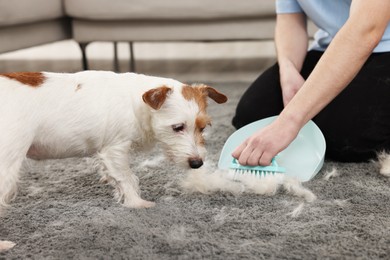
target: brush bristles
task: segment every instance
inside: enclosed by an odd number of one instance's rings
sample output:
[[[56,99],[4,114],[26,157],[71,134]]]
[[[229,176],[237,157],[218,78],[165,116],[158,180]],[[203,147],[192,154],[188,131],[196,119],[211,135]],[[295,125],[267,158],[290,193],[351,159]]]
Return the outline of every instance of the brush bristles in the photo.
[[[263,178],[268,176],[272,176],[279,173],[280,172],[272,171],[266,171],[242,169],[230,169],[228,174],[230,179],[236,180],[240,179],[240,177],[246,176],[250,176],[258,178]]]

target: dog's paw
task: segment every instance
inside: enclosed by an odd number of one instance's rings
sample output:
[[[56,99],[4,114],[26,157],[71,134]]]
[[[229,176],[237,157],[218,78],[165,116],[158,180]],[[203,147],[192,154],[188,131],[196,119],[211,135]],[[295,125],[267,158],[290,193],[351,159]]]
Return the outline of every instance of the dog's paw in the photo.
[[[0,252],[2,252],[10,249],[14,247],[16,244],[10,241],[0,241]]]
[[[141,199],[137,199],[130,202],[124,203],[124,206],[132,208],[150,208],[155,206],[156,204],[153,202]]]

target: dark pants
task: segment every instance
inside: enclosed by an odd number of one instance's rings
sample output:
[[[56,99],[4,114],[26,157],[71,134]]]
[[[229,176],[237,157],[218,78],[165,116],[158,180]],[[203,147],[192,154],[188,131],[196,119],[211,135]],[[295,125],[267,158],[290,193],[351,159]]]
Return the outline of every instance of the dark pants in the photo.
[[[331,159],[346,162],[360,162],[375,158],[379,151],[390,151],[390,52],[372,54],[358,74],[345,90],[341,93],[313,119],[325,136],[327,148],[326,156]],[[275,64],[258,77],[254,83],[248,88],[242,97],[236,109],[236,114],[233,119],[233,125],[238,128],[257,120],[279,114],[283,108],[282,96],[279,75],[279,66]],[[318,51],[309,51],[304,62],[301,74],[306,80],[323,53]]]

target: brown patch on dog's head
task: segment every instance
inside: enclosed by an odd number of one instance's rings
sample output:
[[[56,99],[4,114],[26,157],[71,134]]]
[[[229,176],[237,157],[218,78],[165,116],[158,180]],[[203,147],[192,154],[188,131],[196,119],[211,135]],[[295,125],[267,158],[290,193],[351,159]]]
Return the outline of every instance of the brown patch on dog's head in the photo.
[[[202,134],[207,125],[211,125],[211,120],[209,116],[206,114],[202,113],[198,115],[195,120],[195,138],[197,143],[203,145],[203,146],[205,145],[205,141],[203,136]]]
[[[183,97],[187,100],[193,100],[198,104],[199,108],[201,111],[205,111],[207,107],[207,97],[211,98],[212,99],[219,104],[224,103],[227,101],[227,97],[213,88],[209,86],[201,84],[202,85],[195,85],[191,86],[185,85],[182,89],[182,93]]]
[[[186,85],[185,84],[182,88],[182,94],[184,98],[184,99],[189,100],[187,101],[193,100],[198,104],[200,111],[204,111],[205,113],[207,106],[207,97],[201,89],[196,87],[193,87]]]
[[[144,102],[154,109],[156,110],[160,109],[162,105],[165,101],[168,95],[172,90],[172,89],[166,86],[156,88],[152,89],[144,93],[142,97]]]
[[[213,88],[206,85],[197,85],[191,86],[185,85],[182,89],[182,94],[184,98],[189,101],[192,100],[197,103],[199,108],[199,112],[195,120],[195,137],[198,144],[204,145],[205,141],[202,134],[203,131],[207,125],[211,125],[211,118],[207,115],[206,111],[207,105],[207,97],[209,97],[219,104],[227,101],[227,97]]]
[[[6,77],[10,79],[12,79],[18,81],[23,84],[33,87],[38,87],[42,85],[45,79],[45,76],[40,72],[17,72],[15,73],[8,73],[0,74],[0,76]]]

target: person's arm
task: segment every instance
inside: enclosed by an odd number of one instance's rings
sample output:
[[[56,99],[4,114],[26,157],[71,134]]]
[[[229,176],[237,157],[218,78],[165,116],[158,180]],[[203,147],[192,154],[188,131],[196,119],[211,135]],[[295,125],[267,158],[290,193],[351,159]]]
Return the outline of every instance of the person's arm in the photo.
[[[237,158],[240,164],[247,165],[269,165],[273,157],[288,146],[294,139],[303,126],[329,103],[346,87],[359,71],[381,39],[390,21],[390,1],[376,0],[353,0],[351,6],[349,19],[337,34],[302,87],[274,122],[268,126],[252,135],[233,152],[233,157]]]
[[[279,67],[280,79],[280,83],[282,88],[283,102],[286,106],[303,84],[304,80],[300,73],[301,68],[307,52],[308,44],[308,39],[306,21],[306,17],[304,13],[288,13],[286,14],[278,14],[275,30],[275,42]]]

